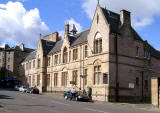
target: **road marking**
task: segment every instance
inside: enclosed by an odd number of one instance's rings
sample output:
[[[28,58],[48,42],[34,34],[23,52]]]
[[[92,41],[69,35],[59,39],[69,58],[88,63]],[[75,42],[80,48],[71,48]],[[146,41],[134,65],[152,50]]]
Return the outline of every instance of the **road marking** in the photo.
[[[71,106],[73,105],[63,103],[58,101],[52,101],[53,103],[58,104],[64,105],[67,106]]]
[[[106,112],[101,110],[88,108],[84,108],[87,110],[96,112],[101,113],[108,113],[110,112]]]

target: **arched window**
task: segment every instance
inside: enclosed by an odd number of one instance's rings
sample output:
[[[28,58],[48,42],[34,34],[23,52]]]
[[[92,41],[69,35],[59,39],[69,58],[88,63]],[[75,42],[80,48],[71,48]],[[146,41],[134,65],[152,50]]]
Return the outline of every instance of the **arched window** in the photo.
[[[63,51],[63,63],[67,63],[68,54],[66,46]]]
[[[94,53],[97,54],[102,52],[102,37],[100,33],[97,33],[94,40]]]

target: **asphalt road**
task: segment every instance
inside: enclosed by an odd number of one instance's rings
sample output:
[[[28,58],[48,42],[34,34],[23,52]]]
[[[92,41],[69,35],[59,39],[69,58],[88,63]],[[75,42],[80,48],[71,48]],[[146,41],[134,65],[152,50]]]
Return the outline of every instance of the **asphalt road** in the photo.
[[[140,109],[138,106],[138,108],[132,105],[115,104],[111,103],[105,103],[107,104],[99,103],[79,102],[71,101],[66,101],[65,99],[51,96],[43,95],[39,95],[23,93],[16,91],[11,91],[0,89],[0,113],[156,113],[156,112]]]

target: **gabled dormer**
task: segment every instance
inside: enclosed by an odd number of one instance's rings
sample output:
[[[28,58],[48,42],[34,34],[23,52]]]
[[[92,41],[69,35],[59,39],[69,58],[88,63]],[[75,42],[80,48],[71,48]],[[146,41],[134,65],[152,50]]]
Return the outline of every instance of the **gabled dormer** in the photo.
[[[103,7],[102,9],[99,3],[98,4],[96,8],[92,22],[90,29],[90,31],[88,35],[88,44],[90,48],[90,53],[88,54],[93,54],[97,53],[96,54],[98,53],[94,51],[97,49],[95,47],[95,43],[99,44],[101,45],[99,46],[104,45],[106,46],[102,46],[102,52],[100,49],[100,53],[101,53],[109,51],[109,44],[108,40],[109,41],[110,25],[107,19],[106,20],[106,15],[104,13]],[[97,51],[99,51],[98,49]]]

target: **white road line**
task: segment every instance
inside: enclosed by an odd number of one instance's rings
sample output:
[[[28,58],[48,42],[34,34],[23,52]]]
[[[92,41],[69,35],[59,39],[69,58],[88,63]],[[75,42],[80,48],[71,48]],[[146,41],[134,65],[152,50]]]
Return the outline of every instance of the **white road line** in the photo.
[[[67,106],[71,106],[73,105],[63,103],[58,101],[52,101],[52,103],[59,104]]]
[[[85,108],[83,108],[87,110],[96,112],[101,113],[110,113],[108,112],[102,111],[97,109]]]

